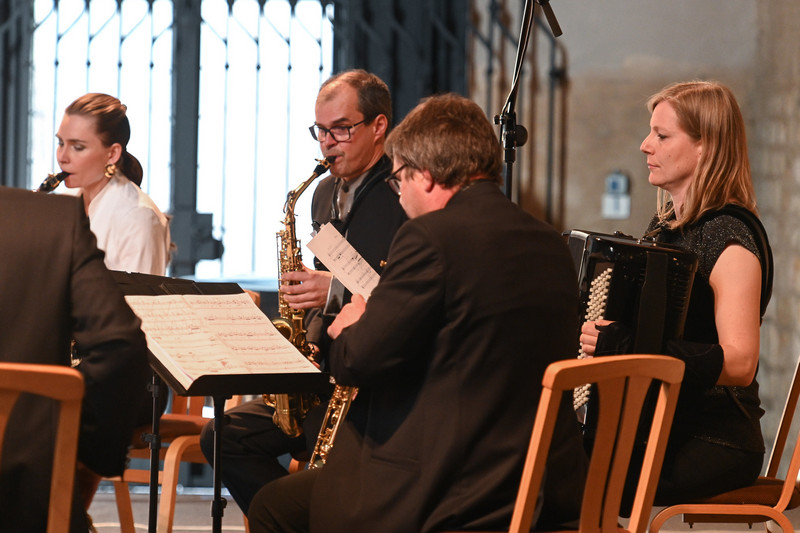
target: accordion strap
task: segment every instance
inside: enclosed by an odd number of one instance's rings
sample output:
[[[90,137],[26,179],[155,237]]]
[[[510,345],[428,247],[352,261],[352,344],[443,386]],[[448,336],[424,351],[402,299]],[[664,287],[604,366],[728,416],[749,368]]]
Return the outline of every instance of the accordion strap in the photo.
[[[667,305],[668,263],[668,255],[663,253],[648,253],[645,268],[645,278],[641,292],[641,301],[647,302],[647,305],[640,305],[636,322],[637,328],[633,348],[633,353],[663,353],[664,328]]]

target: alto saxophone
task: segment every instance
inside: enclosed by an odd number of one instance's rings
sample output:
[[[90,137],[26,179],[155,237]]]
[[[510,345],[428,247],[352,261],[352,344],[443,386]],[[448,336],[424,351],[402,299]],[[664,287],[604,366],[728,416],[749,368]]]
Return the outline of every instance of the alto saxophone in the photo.
[[[34,189],[35,192],[41,192],[48,193],[52,191],[57,188],[60,183],[70,175],[66,172],[61,172],[57,174],[50,173],[42,182],[37,189]]]
[[[310,177],[296,188],[288,193],[284,209],[284,229],[278,232],[279,285],[282,281],[283,273],[303,270],[300,242],[296,237],[294,208],[298,198],[312,182],[330,168],[331,160],[317,160],[318,164]],[[315,394],[296,393],[292,394],[263,394],[265,402],[274,408],[273,421],[284,433],[291,437],[296,437],[302,434],[302,422],[310,409],[319,403],[319,399]],[[313,351],[306,338],[306,330],[304,325],[305,311],[292,309],[279,290],[279,317],[273,320],[276,329],[296,347],[307,358],[312,359]],[[296,282],[286,282],[292,284]]]

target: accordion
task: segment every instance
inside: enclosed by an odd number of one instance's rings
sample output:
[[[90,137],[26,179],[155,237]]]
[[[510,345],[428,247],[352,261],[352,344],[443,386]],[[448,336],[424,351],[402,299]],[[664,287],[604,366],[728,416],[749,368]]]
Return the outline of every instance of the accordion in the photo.
[[[578,278],[580,302],[580,322],[603,319],[624,323],[631,335],[631,353],[662,353],[667,340],[682,338],[694,278],[697,268],[697,258],[692,252],[646,239],[637,239],[618,233],[612,235],[573,230],[567,236],[567,243],[573,258]],[[575,391],[575,408],[581,420],[589,392],[588,387]]]

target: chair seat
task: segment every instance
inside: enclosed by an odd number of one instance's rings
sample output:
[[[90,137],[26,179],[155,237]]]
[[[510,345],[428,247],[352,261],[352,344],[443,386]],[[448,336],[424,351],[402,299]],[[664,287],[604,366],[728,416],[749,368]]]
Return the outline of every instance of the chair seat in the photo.
[[[797,364],[783,411],[765,475],[758,478],[753,485],[730,491],[713,497],[695,500],[668,506],[656,514],[650,525],[650,533],[659,533],[666,522],[673,517],[681,515],[683,522],[692,525],[696,523],[746,523],[750,525],[759,522],[772,522],[785,533],[796,531],[784,511],[800,506],[800,492],[797,485],[798,471],[800,471],[800,435],[795,440],[785,476],[777,477],[788,440],[795,412],[800,396],[800,357]]]
[[[782,479],[761,476],[754,485],[734,490],[715,496],[703,499],[692,500],[684,503],[691,504],[740,505],[744,504],[774,506],[778,503],[784,483]],[[791,498],[787,508],[792,509],[800,505],[800,491],[795,487]]]
[[[209,420],[195,415],[166,413],[161,417],[159,425],[159,434],[163,442],[169,442],[180,436],[187,435],[198,435]],[[147,433],[152,433],[152,426],[148,424],[135,429],[134,435],[132,441],[132,447],[136,449],[148,448],[148,443],[141,437]]]

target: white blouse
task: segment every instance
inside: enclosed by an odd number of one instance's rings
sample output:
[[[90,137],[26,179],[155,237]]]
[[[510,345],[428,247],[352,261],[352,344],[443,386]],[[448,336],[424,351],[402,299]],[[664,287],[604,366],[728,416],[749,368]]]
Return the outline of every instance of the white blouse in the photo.
[[[171,242],[168,218],[162,213],[149,196],[136,185],[125,177],[117,173],[90,203],[88,213],[90,227],[97,239],[98,247],[105,252],[105,264],[109,269],[158,275],[165,275],[170,256],[170,248]]]

